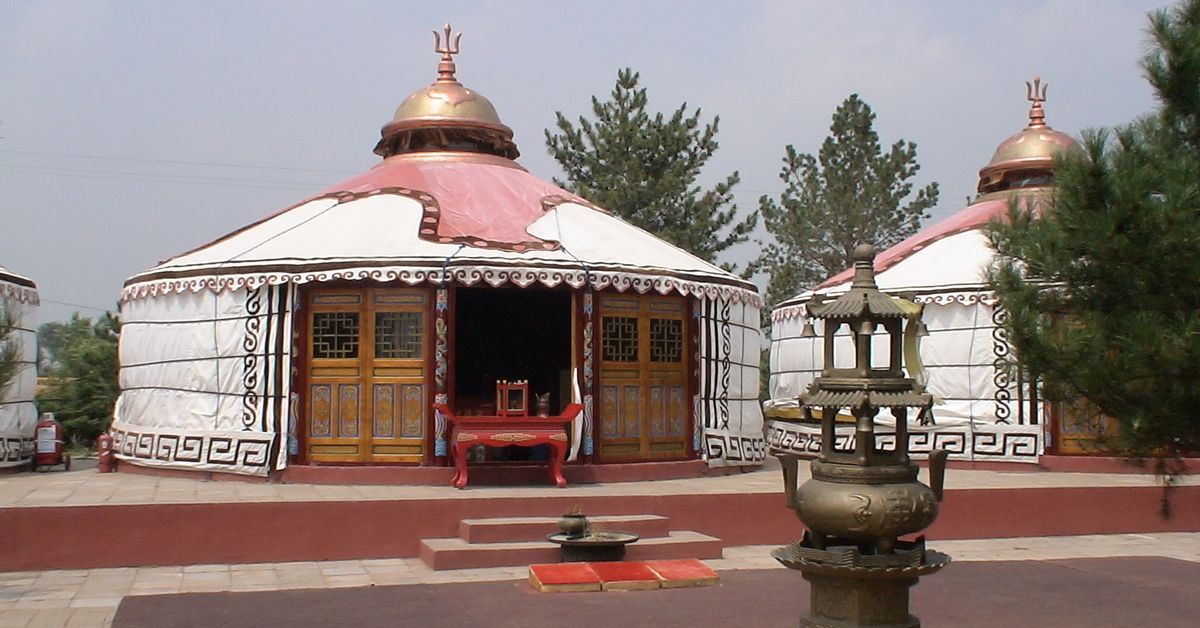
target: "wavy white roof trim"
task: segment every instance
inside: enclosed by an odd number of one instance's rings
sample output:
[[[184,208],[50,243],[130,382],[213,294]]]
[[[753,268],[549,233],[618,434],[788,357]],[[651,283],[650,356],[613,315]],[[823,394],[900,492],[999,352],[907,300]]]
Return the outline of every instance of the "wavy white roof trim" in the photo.
[[[40,298],[35,283],[28,278],[14,273],[3,267],[0,267],[0,298],[36,306],[40,305]]]
[[[560,243],[559,249],[518,252],[427,241],[417,237],[423,210],[421,203],[406,196],[384,193],[341,202],[335,198],[316,198],[132,277],[121,294],[124,301],[171,292],[236,289],[267,284],[319,282],[345,279],[405,282],[409,284],[450,281],[470,285],[475,283],[556,286],[564,283],[579,288],[590,281],[594,287],[700,296],[762,304],[753,285],[607,213],[573,203],[559,204],[527,228],[532,237]]]

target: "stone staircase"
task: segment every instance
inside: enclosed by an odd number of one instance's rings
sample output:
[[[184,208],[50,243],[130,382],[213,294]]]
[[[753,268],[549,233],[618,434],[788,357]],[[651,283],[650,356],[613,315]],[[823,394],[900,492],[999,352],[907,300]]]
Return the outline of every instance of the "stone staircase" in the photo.
[[[557,517],[508,517],[504,518],[464,519],[459,522],[459,537],[425,539],[421,540],[420,557],[431,569],[438,570],[515,566],[543,563],[556,563],[560,561],[560,546],[545,540],[548,534],[558,532]],[[638,541],[627,546],[626,560],[693,559],[721,558],[723,545],[720,539],[693,531],[670,530],[670,518],[658,515],[628,515],[596,516],[588,515],[591,529],[631,532],[640,536]]]

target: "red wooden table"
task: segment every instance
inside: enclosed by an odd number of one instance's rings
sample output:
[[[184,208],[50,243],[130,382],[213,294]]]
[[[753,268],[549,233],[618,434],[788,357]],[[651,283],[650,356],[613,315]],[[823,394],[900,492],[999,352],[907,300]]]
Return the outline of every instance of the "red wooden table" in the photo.
[[[452,483],[456,488],[463,489],[468,481],[467,451],[474,445],[531,447],[544,444],[550,447],[549,468],[550,477],[557,487],[566,487],[566,481],[562,474],[562,464],[567,452],[568,437],[567,426],[582,409],[581,404],[573,403],[568,406],[561,415],[547,417],[530,416],[455,416],[444,404],[435,404],[434,408],[445,417],[449,425],[449,442],[456,470]]]

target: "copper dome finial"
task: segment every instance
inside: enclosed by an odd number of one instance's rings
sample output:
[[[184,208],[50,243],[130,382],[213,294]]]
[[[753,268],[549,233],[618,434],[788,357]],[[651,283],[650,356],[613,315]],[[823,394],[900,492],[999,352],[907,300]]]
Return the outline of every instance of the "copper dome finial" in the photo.
[[[1027,91],[1027,99],[1032,103],[1029,115],[1029,127],[1040,127],[1045,126],[1044,118],[1045,116],[1042,104],[1046,99],[1048,84],[1041,84],[1040,76],[1035,76],[1033,83],[1026,81]]]
[[[445,37],[445,46],[442,42],[442,35],[435,30],[433,33],[435,37],[435,46],[434,51],[442,55],[438,68],[438,82],[458,82],[455,76],[457,70],[452,56],[460,53],[461,32],[456,34],[451,41],[452,26],[447,22],[443,30]]]

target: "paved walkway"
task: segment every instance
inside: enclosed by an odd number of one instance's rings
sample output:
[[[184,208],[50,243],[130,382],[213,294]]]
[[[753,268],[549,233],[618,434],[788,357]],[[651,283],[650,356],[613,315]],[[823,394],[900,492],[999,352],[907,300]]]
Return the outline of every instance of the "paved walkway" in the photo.
[[[412,585],[523,580],[528,576],[525,566],[451,571],[432,571],[417,558],[232,565],[199,565],[180,567],[131,568],[0,573],[0,628],[93,627],[110,625],[120,602],[124,597],[145,595],[347,588],[392,585]],[[1111,557],[1166,557],[1200,564],[1200,533],[1095,536],[1020,538],[936,542],[931,546],[951,555],[957,563],[986,561],[1047,560]],[[784,569],[768,555],[773,546],[726,547],[723,559],[704,561],[718,571]]]

